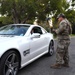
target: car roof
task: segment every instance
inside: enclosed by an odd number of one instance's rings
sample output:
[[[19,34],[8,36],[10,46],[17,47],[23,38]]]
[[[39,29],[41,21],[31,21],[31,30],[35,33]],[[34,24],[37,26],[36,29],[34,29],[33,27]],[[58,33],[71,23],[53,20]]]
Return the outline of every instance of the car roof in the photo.
[[[8,24],[11,25],[24,25],[31,26],[33,24]]]
[[[11,25],[21,25],[30,26],[34,27],[35,26],[42,27],[40,25],[28,24],[8,24]]]

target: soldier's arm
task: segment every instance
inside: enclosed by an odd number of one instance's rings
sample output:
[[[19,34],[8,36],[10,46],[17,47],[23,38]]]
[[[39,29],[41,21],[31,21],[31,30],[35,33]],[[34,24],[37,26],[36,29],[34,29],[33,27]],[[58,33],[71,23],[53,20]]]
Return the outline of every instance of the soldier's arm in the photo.
[[[69,30],[69,34],[72,34],[72,28],[70,24]]]
[[[66,28],[66,23],[64,22],[62,22],[59,27],[60,28],[56,29],[55,33],[56,31],[56,34],[61,34],[63,31],[64,33],[64,31]]]

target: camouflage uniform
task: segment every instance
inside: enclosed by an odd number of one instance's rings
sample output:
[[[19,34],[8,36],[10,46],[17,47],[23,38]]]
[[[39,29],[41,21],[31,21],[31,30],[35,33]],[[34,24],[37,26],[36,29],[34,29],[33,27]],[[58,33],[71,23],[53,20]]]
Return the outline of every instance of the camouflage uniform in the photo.
[[[64,63],[62,62],[65,61],[63,62],[68,64],[69,62],[69,58],[68,49],[70,42],[70,38],[69,34],[73,33],[72,32],[71,26],[70,22],[66,19],[65,19],[61,21],[59,25],[59,28],[54,31],[56,32],[58,39],[56,53],[56,63],[60,64]]]

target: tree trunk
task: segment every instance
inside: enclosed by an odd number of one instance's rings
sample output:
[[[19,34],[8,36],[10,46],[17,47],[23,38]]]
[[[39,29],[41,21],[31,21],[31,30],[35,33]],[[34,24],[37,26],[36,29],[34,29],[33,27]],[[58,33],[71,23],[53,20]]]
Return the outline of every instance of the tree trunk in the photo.
[[[16,8],[16,4],[17,3],[13,2],[13,7],[12,11],[13,19],[14,23],[19,23],[19,18],[18,13]]]

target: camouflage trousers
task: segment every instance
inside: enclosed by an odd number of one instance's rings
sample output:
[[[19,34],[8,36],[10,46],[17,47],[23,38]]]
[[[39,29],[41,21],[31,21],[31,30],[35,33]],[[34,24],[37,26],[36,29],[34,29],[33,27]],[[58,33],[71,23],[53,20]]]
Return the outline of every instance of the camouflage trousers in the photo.
[[[60,64],[65,63],[69,63],[69,54],[68,49],[70,42],[70,40],[58,40],[56,52],[56,63]]]

